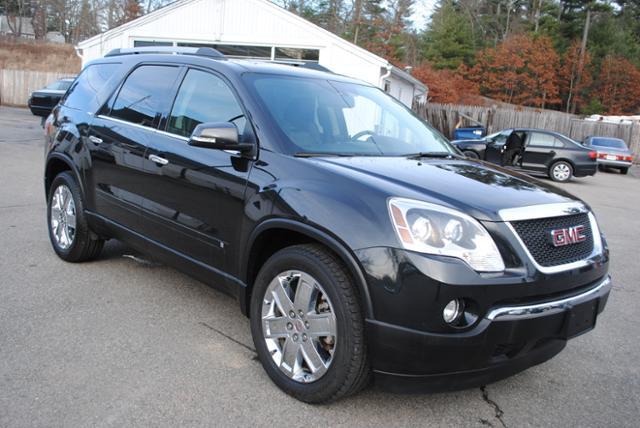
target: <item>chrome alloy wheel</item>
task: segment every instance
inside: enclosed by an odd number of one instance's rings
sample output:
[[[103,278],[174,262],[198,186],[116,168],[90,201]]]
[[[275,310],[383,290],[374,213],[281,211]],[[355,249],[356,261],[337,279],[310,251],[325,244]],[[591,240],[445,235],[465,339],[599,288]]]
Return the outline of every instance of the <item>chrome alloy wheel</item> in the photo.
[[[71,191],[66,185],[62,184],[55,189],[51,202],[50,219],[50,225],[52,233],[57,245],[64,250],[68,249],[73,243],[76,231],[76,214],[75,203]]]
[[[331,302],[320,284],[310,274],[294,270],[280,273],[269,284],[262,304],[262,331],[265,342],[274,362],[285,375],[298,382],[305,383],[313,382],[321,378],[331,365],[336,346],[337,333],[336,318]]]
[[[563,181],[567,180],[570,176],[571,175],[571,171],[569,166],[563,163],[560,163],[554,167],[552,172],[554,176],[554,178],[558,180],[559,181]]]

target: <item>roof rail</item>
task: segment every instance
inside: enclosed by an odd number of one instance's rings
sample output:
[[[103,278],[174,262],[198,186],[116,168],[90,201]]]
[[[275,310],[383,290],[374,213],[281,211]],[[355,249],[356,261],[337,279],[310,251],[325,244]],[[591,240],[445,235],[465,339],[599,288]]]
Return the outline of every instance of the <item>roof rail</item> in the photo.
[[[150,47],[118,48],[112,50],[105,55],[105,57],[109,57],[125,55],[146,54],[176,54],[189,55],[202,56],[222,59],[226,57],[223,54],[217,50],[209,47],[201,47],[197,48],[193,47],[182,47],[160,46],[155,47]]]

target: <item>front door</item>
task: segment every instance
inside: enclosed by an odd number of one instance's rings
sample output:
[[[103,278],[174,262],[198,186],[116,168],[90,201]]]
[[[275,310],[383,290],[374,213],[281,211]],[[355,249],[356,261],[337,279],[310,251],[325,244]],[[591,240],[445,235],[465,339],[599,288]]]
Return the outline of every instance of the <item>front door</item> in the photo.
[[[487,144],[486,144],[484,160],[492,163],[499,164],[501,163],[502,155],[502,151],[504,148],[507,138],[510,134],[512,130],[505,130],[498,134],[494,134],[493,136],[487,137]]]
[[[227,83],[215,74],[197,69],[189,69],[184,77],[163,130],[150,145],[145,162],[146,185],[142,219],[145,235],[159,243],[191,259],[225,272],[227,268],[225,257],[227,247],[237,241],[239,220],[244,214],[244,192],[251,162],[237,154],[221,150],[193,147],[188,144],[189,137],[196,126],[204,122],[232,122],[239,128],[242,140],[253,139],[253,133],[241,107]]]

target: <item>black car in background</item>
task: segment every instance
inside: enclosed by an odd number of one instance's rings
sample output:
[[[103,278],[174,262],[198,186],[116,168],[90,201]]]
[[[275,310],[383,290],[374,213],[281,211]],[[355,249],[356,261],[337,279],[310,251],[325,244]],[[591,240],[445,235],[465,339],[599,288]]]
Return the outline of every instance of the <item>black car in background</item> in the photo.
[[[44,88],[33,92],[29,98],[27,103],[33,115],[44,117],[48,116],[53,108],[57,105],[60,100],[64,95],[73,82],[75,78],[63,78],[48,85]]]
[[[526,176],[461,156],[442,135],[377,87],[342,76],[283,65],[229,59],[210,48],[153,48],[120,49],[88,65],[47,120],[43,182],[47,203],[48,234],[54,251],[66,262],[80,262],[97,258],[106,240],[116,238],[235,297],[243,313],[248,316],[257,356],[271,379],[286,392],[305,402],[327,402],[359,391],[374,373],[378,382],[408,389],[447,390],[483,385],[548,360],[562,350],[569,339],[593,329],[611,291],[608,248],[591,208],[573,195]],[[237,374],[251,376],[254,371],[242,370]]]
[[[460,140],[452,141],[452,144],[470,158],[483,160],[507,167],[514,170],[531,174],[549,176],[553,181],[564,182],[568,181],[573,177],[581,177],[593,175],[597,172],[596,152],[561,134],[555,132],[538,129],[517,128],[513,129],[507,129],[480,139],[472,140]],[[513,133],[522,143],[522,147],[516,155],[505,161],[505,151],[509,149],[507,142]]]
[[[592,137],[585,138],[583,144],[592,150],[597,151],[597,162],[600,170],[604,170],[609,167],[618,169],[622,174],[627,174],[629,169],[632,165],[633,159],[633,152],[629,149],[624,141],[620,139],[607,137]]]

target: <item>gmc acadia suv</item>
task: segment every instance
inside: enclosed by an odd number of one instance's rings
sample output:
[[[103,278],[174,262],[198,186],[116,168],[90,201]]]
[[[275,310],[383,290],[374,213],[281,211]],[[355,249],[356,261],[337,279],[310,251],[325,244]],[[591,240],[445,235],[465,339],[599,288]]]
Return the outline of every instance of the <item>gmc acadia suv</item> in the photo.
[[[48,205],[49,234],[55,252],[65,261],[78,262],[96,258],[107,239],[116,238],[237,298],[243,313],[249,316],[256,352],[269,377],[284,391],[311,404],[329,401],[359,391],[373,376],[390,389],[435,390],[459,389],[498,380],[551,358],[563,349],[568,339],[592,329],[609,296],[608,249],[593,212],[584,202],[550,185],[488,163],[465,158],[436,131],[382,91],[360,81],[302,67],[229,59],[210,48],[146,48],[116,50],[86,66],[45,124],[46,144],[45,188]]]

